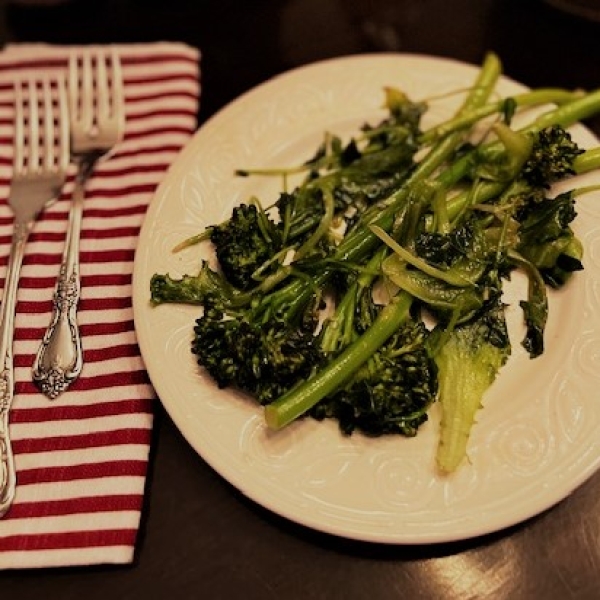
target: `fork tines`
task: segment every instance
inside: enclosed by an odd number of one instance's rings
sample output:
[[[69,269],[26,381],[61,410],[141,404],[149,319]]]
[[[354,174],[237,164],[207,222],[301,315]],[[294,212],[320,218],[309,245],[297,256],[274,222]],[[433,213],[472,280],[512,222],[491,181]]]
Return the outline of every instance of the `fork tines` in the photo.
[[[48,76],[41,79],[30,78],[15,81],[15,142],[13,166],[13,177],[19,178],[26,176],[30,178],[36,174],[42,175],[55,171],[65,173],[69,162],[69,136],[68,107],[66,85],[63,77],[59,76],[52,78]]]
[[[78,133],[89,138],[90,147],[96,147],[114,143],[112,139],[108,141],[104,139],[107,133],[113,138],[115,130],[122,132],[124,125],[124,105],[121,63],[116,49],[92,48],[80,53],[71,55],[69,62],[69,90],[71,123]],[[80,152],[86,150],[78,144]]]

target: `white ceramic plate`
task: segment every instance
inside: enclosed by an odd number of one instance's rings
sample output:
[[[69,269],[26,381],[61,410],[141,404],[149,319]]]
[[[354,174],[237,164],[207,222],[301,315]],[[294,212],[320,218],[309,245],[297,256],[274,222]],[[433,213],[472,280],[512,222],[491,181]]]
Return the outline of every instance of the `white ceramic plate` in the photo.
[[[197,308],[168,305],[152,308],[149,304],[149,281],[155,272],[178,276],[197,271],[201,256],[208,256],[209,249],[196,247],[174,255],[170,249],[183,239],[229,216],[232,206],[255,194],[266,202],[276,198],[281,184],[277,178],[235,178],[234,168],[289,166],[311,157],[325,130],[347,137],[363,122],[375,123],[382,116],[383,86],[400,86],[413,100],[446,95],[444,100],[434,102],[424,124],[448,117],[461,100],[460,94],[448,93],[471,86],[479,67],[427,56],[374,54],[335,59],[300,68],[274,78],[237,99],[201,127],[170,170],[152,202],[143,227],[135,261],[134,288],[135,323],[141,349],[151,380],[169,415],[196,452],[221,475],[254,501],[296,522],[326,532],[360,540],[389,543],[429,543],[461,539],[498,530],[531,517],[558,502],[594,473],[600,462],[600,310],[600,197],[595,193],[580,200],[576,229],[586,247],[585,268],[564,292],[552,294],[547,335],[547,352],[531,362],[520,345],[522,283],[517,278],[506,296],[517,305],[508,311],[514,346],[513,355],[487,397],[469,444],[470,462],[449,478],[434,473],[437,419],[436,409],[415,439],[342,437],[335,424],[304,420],[276,433],[266,430],[261,409],[245,397],[219,388],[197,368],[189,347]],[[580,126],[573,128],[574,138],[585,147],[598,143],[590,132]],[[524,91],[523,86],[504,78],[499,88],[504,95]],[[600,180],[597,175],[581,178],[581,183]]]

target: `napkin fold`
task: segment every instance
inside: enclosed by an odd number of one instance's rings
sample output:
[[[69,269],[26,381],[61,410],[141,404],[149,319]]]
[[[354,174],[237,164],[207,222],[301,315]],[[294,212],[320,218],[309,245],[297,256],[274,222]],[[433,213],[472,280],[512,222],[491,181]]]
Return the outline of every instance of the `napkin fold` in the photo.
[[[56,400],[49,401],[32,382],[31,368],[38,346],[50,319],[51,302],[63,248],[75,170],[72,166],[59,199],[41,215],[27,245],[18,292],[14,352],[16,394],[9,422],[18,477],[16,499],[10,511],[0,522],[0,569],[132,563],[140,524],[149,455],[155,396],[140,355],[134,329],[132,302],[132,271],[137,238],[147,207],[159,182],[195,129],[200,88],[198,50],[181,43],[159,42],[149,44],[115,45],[121,56],[125,87],[126,135],[109,159],[99,163],[87,187],[82,229],[81,252],[82,295],[78,311],[84,352],[84,367],[80,378]],[[78,48],[40,44],[13,44],[0,52],[0,282],[3,286],[14,217],[7,203],[11,183],[14,125],[12,81],[19,75],[66,71],[68,55]]]

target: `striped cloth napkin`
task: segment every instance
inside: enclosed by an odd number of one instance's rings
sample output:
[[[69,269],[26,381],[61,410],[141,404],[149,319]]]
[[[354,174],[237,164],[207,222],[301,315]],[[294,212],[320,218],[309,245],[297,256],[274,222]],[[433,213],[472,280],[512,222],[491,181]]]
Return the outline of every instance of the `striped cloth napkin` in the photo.
[[[14,352],[16,391],[10,423],[18,480],[16,499],[9,513],[0,520],[0,569],[132,562],[143,504],[155,398],[137,346],[132,314],[132,271],[137,238],[149,201],[166,171],[195,129],[199,95],[199,51],[182,43],[159,43],[116,46],[122,58],[127,121],[125,137],[110,159],[99,164],[87,187],[81,246],[82,294],[79,313],[85,363],[81,377],[60,397],[50,402],[31,381],[31,365],[50,317],[51,301],[63,247],[74,174],[72,167],[59,200],[41,215],[27,247],[19,285]],[[12,214],[7,204],[10,186],[13,148],[13,79],[26,73],[66,71],[68,54],[77,48],[36,44],[14,44],[0,52],[0,281],[3,286],[12,229]]]

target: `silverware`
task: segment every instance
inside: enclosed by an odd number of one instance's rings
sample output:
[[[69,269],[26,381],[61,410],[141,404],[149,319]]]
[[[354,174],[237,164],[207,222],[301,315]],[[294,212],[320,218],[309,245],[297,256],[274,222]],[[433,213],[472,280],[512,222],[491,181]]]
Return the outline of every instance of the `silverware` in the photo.
[[[14,396],[13,343],[17,287],[26,244],[35,221],[42,210],[56,199],[64,182],[69,159],[68,112],[65,82],[61,79],[53,82],[46,78],[39,82],[32,80],[15,82],[15,131],[13,173],[10,190],[9,202],[14,214],[14,225],[4,290],[0,313],[0,518],[7,513],[13,501],[16,487],[16,477],[14,461],[9,434],[9,413]]]
[[[78,167],[72,201],[65,248],[55,291],[51,321],[38,351],[33,367],[33,378],[44,394],[54,400],[79,376],[83,365],[83,354],[77,318],[77,308],[80,298],[79,245],[86,183],[91,176],[98,160],[108,155],[123,136],[125,121],[123,87],[120,60],[116,50],[86,50],[80,56],[72,55],[69,64],[69,83],[71,150],[71,157]]]

